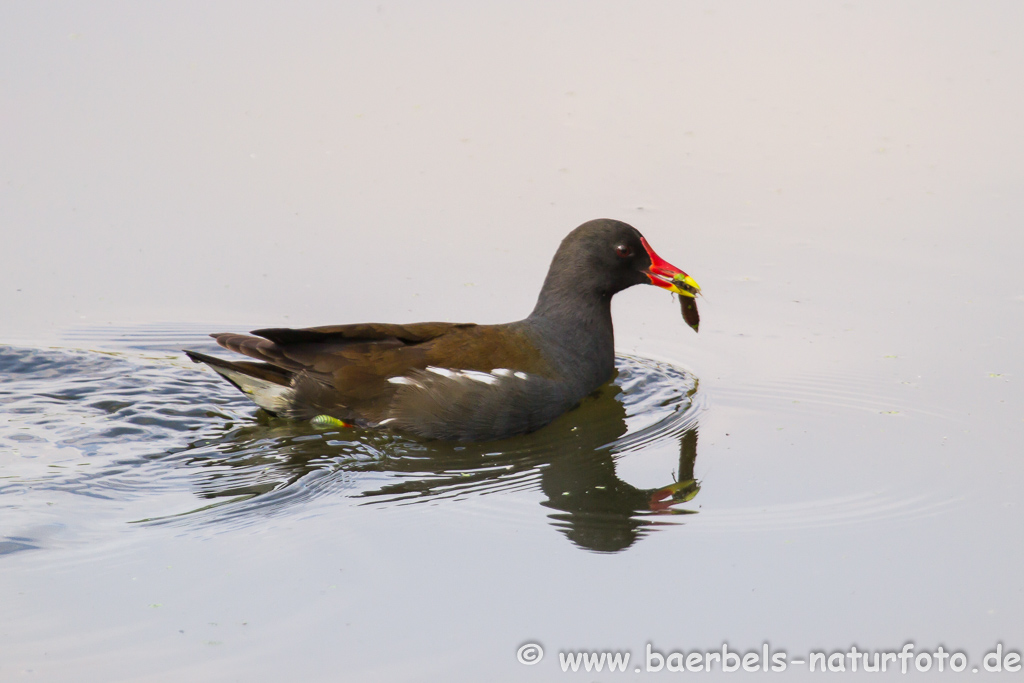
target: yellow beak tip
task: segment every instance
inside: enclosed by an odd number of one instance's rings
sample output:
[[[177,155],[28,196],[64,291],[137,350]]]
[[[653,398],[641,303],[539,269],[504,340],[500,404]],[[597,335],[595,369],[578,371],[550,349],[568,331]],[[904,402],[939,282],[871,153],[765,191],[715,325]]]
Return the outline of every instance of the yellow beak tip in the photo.
[[[673,283],[673,290],[680,295],[694,298],[701,289],[697,282],[687,274],[681,277],[676,277]]]

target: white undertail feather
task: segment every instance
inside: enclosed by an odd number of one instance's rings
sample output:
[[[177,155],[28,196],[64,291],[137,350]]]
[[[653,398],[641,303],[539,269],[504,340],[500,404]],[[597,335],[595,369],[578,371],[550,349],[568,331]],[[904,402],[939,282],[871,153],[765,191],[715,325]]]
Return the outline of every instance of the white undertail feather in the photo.
[[[291,407],[295,389],[255,377],[227,368],[210,365],[211,368],[235,384],[255,403],[260,407],[275,414],[285,412]]]

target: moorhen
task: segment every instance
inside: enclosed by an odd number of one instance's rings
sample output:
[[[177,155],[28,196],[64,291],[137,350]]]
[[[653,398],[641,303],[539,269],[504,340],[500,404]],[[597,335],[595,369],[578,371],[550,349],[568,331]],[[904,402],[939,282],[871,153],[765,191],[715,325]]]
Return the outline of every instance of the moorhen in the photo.
[[[230,333],[212,334],[220,345],[258,361],[229,361],[193,351],[184,351],[193,361],[207,364],[269,413],[290,418],[335,422],[367,428],[382,428],[433,439],[481,441],[528,433],[546,425],[610,379],[614,371],[614,348],[610,301],[614,294],[635,284],[650,283],[680,295],[685,320],[696,330],[698,322],[694,297],[701,289],[691,277],[658,256],[637,229],[618,220],[602,219],[586,222],[568,234],[556,252],[532,314],[520,321],[495,325],[430,322],[410,324],[369,323],[296,329],[278,328],[255,330],[253,336]]]

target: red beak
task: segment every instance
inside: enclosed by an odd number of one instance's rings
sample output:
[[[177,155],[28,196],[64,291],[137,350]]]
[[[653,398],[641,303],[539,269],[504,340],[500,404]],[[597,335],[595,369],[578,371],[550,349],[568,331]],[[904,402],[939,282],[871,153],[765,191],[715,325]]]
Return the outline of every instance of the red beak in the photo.
[[[645,238],[641,237],[641,241],[651,261],[651,266],[646,272],[653,285],[666,289],[681,296],[693,298],[701,289],[694,279],[684,272],[663,259],[654,252]]]

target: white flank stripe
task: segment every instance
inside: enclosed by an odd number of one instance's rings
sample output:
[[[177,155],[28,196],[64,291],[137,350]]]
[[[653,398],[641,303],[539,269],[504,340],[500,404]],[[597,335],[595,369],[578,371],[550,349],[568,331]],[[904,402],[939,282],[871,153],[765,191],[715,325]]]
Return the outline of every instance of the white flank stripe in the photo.
[[[497,384],[499,380],[496,376],[485,372],[465,370],[460,372],[461,375],[475,381],[491,385]]]
[[[395,377],[388,378],[388,382],[393,384],[414,386],[421,389],[425,388],[421,383],[411,378],[399,376]]]

